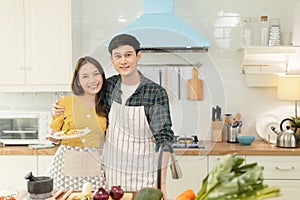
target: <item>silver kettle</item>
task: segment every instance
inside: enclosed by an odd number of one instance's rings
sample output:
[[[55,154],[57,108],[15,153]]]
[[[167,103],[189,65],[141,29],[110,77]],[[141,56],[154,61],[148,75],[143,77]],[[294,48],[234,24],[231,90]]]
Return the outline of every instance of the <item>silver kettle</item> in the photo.
[[[280,124],[280,132],[276,130],[277,129],[273,126],[271,127],[272,131],[276,133],[277,135],[277,141],[276,146],[279,147],[283,147],[292,148],[299,147],[299,136],[297,132],[297,126],[295,126],[295,130],[293,132],[290,128],[290,126],[286,126],[286,130],[283,130],[282,126],[285,121],[290,121],[295,124],[296,124],[294,120],[287,118],[283,120],[282,121]]]

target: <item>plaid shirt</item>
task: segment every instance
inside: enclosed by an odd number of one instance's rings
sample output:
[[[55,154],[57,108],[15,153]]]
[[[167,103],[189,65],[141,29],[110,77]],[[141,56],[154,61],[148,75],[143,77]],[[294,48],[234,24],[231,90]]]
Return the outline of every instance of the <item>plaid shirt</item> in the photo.
[[[168,97],[165,89],[156,83],[145,77],[139,72],[141,78],[141,82],[136,90],[126,101],[125,105],[130,106],[144,106],[145,114],[151,130],[154,137],[156,141],[156,151],[158,151],[161,144],[166,141],[172,142],[173,140],[174,134],[171,128],[172,124],[170,114]],[[121,87],[121,75],[115,75],[107,79],[107,83],[106,96],[104,102],[105,110],[109,113],[113,101],[122,104],[121,95],[122,94]]]

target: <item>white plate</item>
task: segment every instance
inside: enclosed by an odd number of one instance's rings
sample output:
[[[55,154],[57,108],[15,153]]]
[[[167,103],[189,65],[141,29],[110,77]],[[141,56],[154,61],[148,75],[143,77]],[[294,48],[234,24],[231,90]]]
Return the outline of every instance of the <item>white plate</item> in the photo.
[[[256,130],[259,136],[264,139],[268,140],[268,135],[270,135],[270,143],[276,144],[277,135],[271,130],[271,126],[273,126],[278,130],[280,130],[280,124],[283,119],[288,118],[289,118],[295,114],[294,107],[294,105],[287,105],[283,106],[280,106],[267,112],[268,113],[263,114],[257,119],[256,126]]]
[[[280,119],[280,117],[274,114],[270,113],[268,113],[261,115],[257,120],[256,125],[256,129],[259,136],[264,139],[268,141],[269,137],[270,137],[270,143],[275,144],[276,144],[277,135],[271,130],[272,125],[273,126],[278,130],[279,130],[279,126],[282,119]]]
[[[65,131],[56,132],[53,134],[48,134],[47,137],[51,137],[51,138],[59,140],[64,139],[69,139],[82,137],[88,134],[91,130],[87,129],[77,129],[78,134],[70,135],[65,135],[61,136],[59,135],[65,132]]]

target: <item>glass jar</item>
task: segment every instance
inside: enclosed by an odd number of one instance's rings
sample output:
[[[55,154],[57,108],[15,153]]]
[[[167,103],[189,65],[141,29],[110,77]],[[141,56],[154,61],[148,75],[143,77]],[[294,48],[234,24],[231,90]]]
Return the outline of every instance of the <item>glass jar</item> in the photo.
[[[261,16],[260,32],[261,34],[261,46],[268,46],[269,34],[269,29],[268,16]]]
[[[252,33],[251,26],[251,19],[250,17],[246,17],[248,18],[244,18],[246,19],[242,21],[241,32],[241,46],[244,47],[251,46],[251,34],[252,36],[251,31]]]

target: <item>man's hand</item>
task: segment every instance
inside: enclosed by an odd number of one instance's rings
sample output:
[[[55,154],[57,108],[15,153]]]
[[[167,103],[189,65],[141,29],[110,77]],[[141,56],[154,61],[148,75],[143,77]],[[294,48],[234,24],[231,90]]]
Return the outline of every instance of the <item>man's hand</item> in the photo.
[[[58,100],[52,104],[52,115],[55,116],[59,116],[63,114],[64,112],[64,106],[62,106],[58,105],[58,101],[60,100]]]

